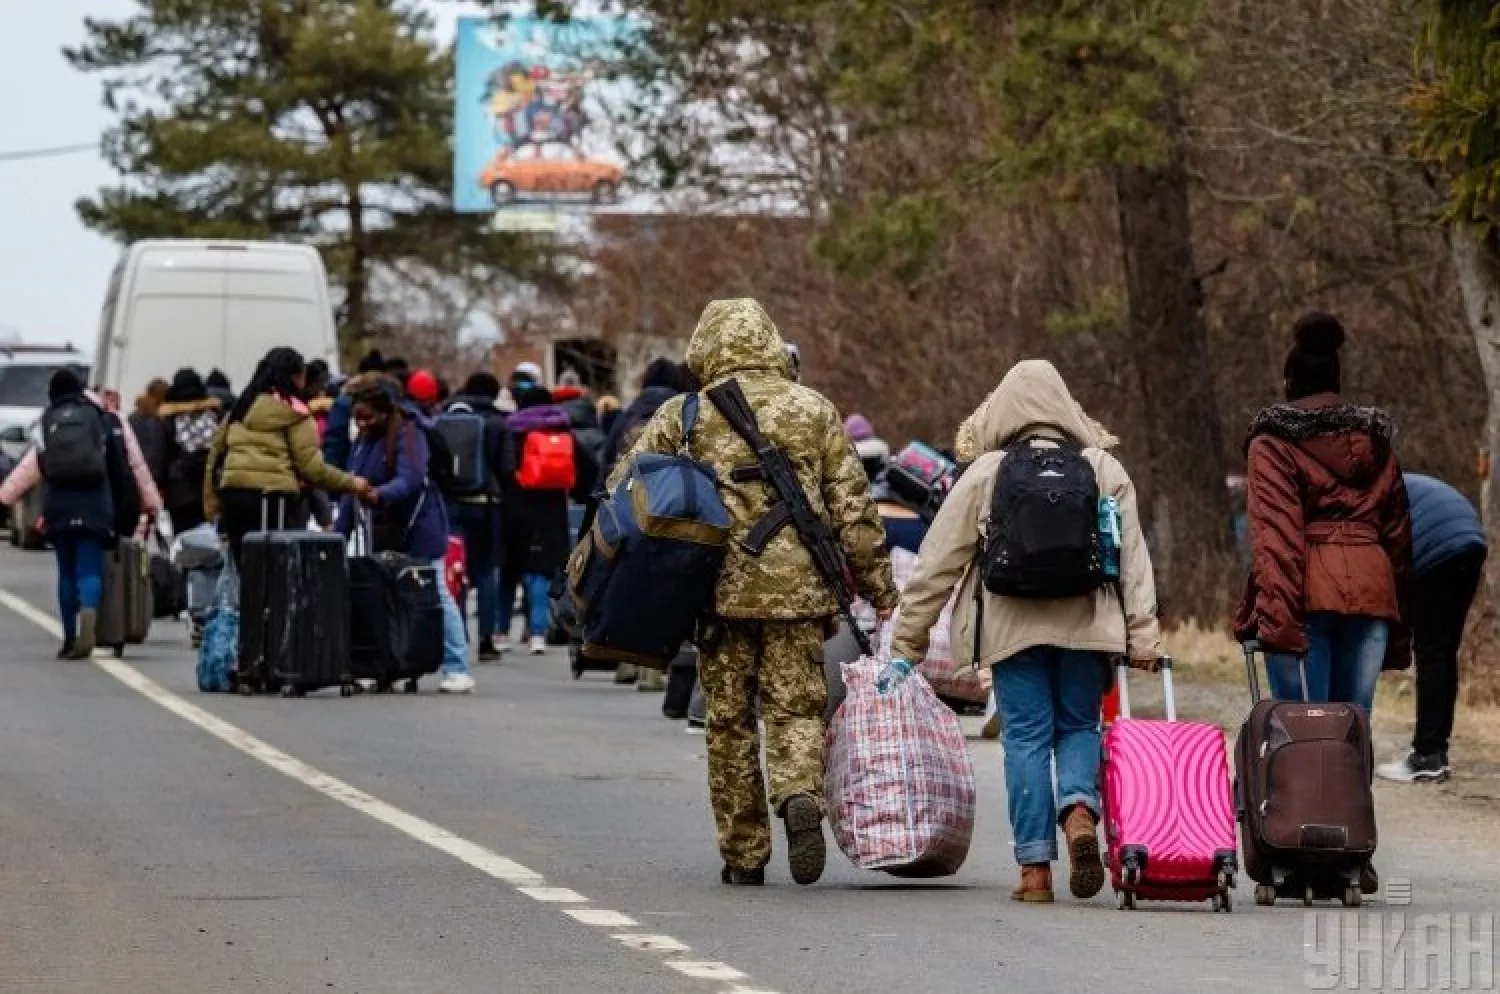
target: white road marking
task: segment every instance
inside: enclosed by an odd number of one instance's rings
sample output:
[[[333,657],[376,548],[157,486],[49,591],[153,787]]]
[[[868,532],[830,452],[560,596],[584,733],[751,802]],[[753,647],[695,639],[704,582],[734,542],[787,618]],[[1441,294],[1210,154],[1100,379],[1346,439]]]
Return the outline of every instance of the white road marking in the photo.
[[[233,748],[334,801],[359,812],[423,844],[447,854],[486,875],[513,887],[518,893],[545,903],[590,903],[588,898],[571,889],[548,886],[543,875],[420,817],[412,815],[291,756],[161,686],[127,663],[102,650],[94,653],[93,664],[123,684],[177,716]],[[60,640],[63,632],[57,619],[9,591],[0,589],[0,604]],[[689,977],[702,980],[733,981],[747,979],[744,973],[724,963],[666,960],[664,964]],[[622,912],[593,908],[562,908],[563,913],[583,924],[597,927],[636,928],[640,923]],[[621,933],[610,936],[629,948],[646,952],[681,953],[690,948],[671,936]],[[721,994],[776,994],[737,988]]]
[[[631,917],[617,911],[593,908],[570,908],[562,910],[564,914],[585,925],[596,927],[603,927],[626,928],[638,927],[639,923]]]
[[[724,963],[704,961],[682,961],[668,960],[668,966],[694,979],[733,981],[745,979],[747,975]]]
[[[683,953],[691,951],[689,947],[677,940],[669,936],[659,935],[647,935],[635,933],[612,934],[612,938],[631,948],[646,952],[675,953]]]
[[[589,899],[574,891],[566,888],[552,887],[519,887],[519,892],[526,896],[538,901],[546,903],[588,903]]]

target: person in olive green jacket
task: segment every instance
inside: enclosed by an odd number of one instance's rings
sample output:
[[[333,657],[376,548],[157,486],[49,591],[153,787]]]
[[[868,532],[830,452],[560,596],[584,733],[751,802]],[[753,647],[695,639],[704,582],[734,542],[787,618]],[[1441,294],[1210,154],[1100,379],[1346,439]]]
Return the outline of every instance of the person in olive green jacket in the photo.
[[[304,485],[337,493],[356,493],[363,497],[371,490],[367,481],[331,467],[323,461],[316,423],[300,397],[305,381],[305,366],[302,356],[290,348],[274,348],[265,356],[213,440],[204,485],[204,507],[209,520],[218,518],[220,532],[228,538],[232,556],[238,564],[244,535],[263,527],[282,528],[300,519],[301,495]]]

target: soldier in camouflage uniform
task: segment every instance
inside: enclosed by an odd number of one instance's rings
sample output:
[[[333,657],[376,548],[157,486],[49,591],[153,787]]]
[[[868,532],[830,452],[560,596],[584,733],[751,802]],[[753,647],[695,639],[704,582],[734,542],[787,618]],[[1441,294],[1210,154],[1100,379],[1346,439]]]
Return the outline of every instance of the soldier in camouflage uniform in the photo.
[[[792,876],[801,885],[816,882],[824,868],[824,709],[827,698],[821,649],[837,604],[793,528],[783,528],[757,558],[741,546],[749,531],[773,508],[775,494],[766,482],[731,480],[731,469],[757,465],[752,451],[711,404],[704,401],[689,445],[692,455],[717,470],[721,494],[733,518],[732,542],[717,591],[718,637],[702,647],[700,669],[708,701],[707,740],[710,790],[726,884],[762,884],[771,846],[767,793],[759,763],[760,741],[754,707],[757,689],[766,728],[771,807],[785,820]],[[862,465],[843,432],[841,416],[828,399],[792,381],[790,364],[777,328],[756,301],[744,299],[713,302],[706,308],[687,351],[688,365],[706,389],[732,377],[738,380],[766,437],[787,454],[816,512],[831,524],[845,551],[860,593],[884,614],[897,604],[880,522]],[[682,397],[667,402],[639,438],[635,451],[676,452],[682,448]],[[624,476],[625,459],[614,475]]]

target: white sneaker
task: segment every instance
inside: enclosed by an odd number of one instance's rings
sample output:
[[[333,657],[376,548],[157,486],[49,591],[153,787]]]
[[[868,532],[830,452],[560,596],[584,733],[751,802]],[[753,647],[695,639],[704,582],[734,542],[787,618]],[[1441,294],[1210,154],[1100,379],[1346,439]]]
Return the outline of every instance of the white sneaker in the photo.
[[[1379,766],[1376,771],[1377,775],[1383,779],[1401,783],[1419,783],[1423,782],[1440,783],[1450,779],[1451,769],[1446,756],[1440,754],[1428,755],[1420,755],[1412,751],[1402,758]]]
[[[454,694],[472,694],[476,688],[476,683],[472,676],[462,673],[447,674],[438,687],[439,693]]]
[[[547,650],[547,646],[545,637],[538,635],[533,635],[530,640],[530,653],[533,655],[543,655]]]
[[[986,740],[994,740],[999,738],[1001,731],[1001,721],[996,704],[995,696],[991,693],[986,708],[984,722],[981,729],[981,737]]]

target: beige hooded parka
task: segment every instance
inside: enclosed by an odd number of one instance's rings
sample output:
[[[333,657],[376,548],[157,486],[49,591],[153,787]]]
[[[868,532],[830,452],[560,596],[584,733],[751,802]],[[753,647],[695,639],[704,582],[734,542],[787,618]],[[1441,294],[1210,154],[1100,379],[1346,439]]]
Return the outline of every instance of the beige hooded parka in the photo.
[[[930,631],[956,586],[960,587],[953,617],[952,640],[955,659],[971,659],[975,645],[977,571],[973,569],[1005,446],[1031,434],[1041,446],[1072,438],[1085,446],[1084,455],[1094,469],[1101,496],[1114,496],[1121,506],[1121,588],[1125,607],[1111,586],[1086,597],[1039,601],[985,595],[984,628],[979,644],[979,662],[986,667],[1037,645],[1129,655],[1132,659],[1155,660],[1161,650],[1153,572],[1141,527],[1133,484],[1121,464],[1104,449],[1116,441],[1076,405],[1058,371],[1047,361],[1027,360],[1016,364],[960,432],[962,441],[972,441],[975,458],[944,503],[923,544],[917,570],[904,592],[892,652],[897,658],[924,659]]]

